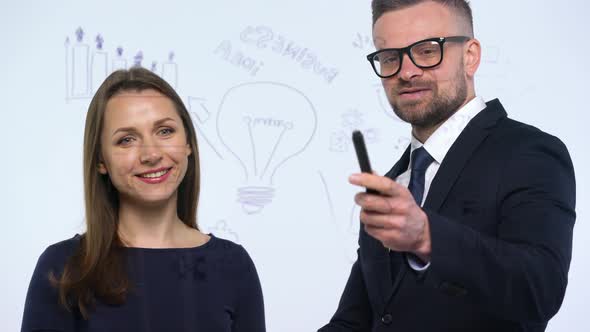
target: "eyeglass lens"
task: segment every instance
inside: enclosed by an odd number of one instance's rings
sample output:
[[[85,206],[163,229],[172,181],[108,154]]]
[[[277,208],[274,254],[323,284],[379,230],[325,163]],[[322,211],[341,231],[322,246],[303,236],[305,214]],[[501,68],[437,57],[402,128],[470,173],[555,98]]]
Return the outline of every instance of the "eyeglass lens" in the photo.
[[[409,51],[411,60],[416,66],[425,68],[437,65],[441,60],[442,54],[441,45],[435,41],[426,41],[412,46]],[[378,70],[380,75],[385,76],[391,75],[397,72],[400,68],[402,56],[402,50],[385,50],[373,56],[373,60],[376,70]]]

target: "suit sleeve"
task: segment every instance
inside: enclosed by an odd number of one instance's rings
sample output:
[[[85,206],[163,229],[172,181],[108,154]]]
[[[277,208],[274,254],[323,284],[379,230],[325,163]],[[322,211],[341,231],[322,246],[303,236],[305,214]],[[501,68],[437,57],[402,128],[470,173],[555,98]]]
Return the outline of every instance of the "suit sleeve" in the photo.
[[[328,324],[318,330],[318,332],[362,332],[371,330],[372,313],[365,284],[360,266],[360,258],[353,264],[350,275],[341,298],[336,312]]]
[[[59,303],[57,289],[52,286],[49,280],[49,273],[53,272],[59,275],[64,267],[57,268],[63,259],[56,247],[49,247],[40,257],[35,268],[28,290],[26,297],[21,332],[43,331],[54,332],[75,332],[75,316],[64,308]]]
[[[428,211],[432,243],[431,267],[426,278],[437,287],[453,288],[458,289],[476,305],[499,319],[520,322],[546,322],[559,310],[565,294],[572,247],[572,236],[575,217],[575,183],[573,166],[566,148],[559,140],[552,136],[539,134],[518,143],[506,161],[497,193],[497,212],[500,219],[495,237],[485,235],[459,223]]]

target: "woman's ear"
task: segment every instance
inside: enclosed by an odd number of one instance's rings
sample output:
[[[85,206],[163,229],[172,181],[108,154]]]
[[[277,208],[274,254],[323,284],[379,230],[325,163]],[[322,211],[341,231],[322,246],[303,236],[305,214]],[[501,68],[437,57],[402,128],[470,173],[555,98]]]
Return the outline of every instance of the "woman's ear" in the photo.
[[[104,175],[108,174],[108,171],[105,164],[102,161],[98,163],[97,168],[98,172]]]
[[[190,144],[188,144],[186,145],[187,151],[187,157],[191,155],[192,154],[192,150]]]

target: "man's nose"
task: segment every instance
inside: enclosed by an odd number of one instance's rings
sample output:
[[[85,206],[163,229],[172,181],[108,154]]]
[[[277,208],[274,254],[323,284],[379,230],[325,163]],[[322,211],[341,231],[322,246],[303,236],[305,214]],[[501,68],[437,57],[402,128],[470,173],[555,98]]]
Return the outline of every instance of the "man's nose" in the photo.
[[[400,79],[404,80],[405,81],[409,81],[413,78],[417,76],[419,76],[423,74],[423,69],[417,67],[411,59],[409,55],[410,54],[403,54],[403,56],[400,71],[398,75]]]

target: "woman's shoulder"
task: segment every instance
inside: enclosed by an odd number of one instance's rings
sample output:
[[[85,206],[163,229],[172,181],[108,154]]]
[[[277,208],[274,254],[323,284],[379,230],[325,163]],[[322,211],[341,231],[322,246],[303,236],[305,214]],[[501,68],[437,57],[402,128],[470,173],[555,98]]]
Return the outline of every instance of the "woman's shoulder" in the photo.
[[[227,239],[221,238],[214,235],[210,233],[210,240],[206,245],[210,248],[212,252],[222,260],[229,263],[233,264],[244,265],[252,265],[253,263],[251,258],[249,254],[245,248],[240,244]]]
[[[71,238],[49,245],[39,257],[38,265],[55,268],[55,267],[64,265],[67,260],[76,252],[79,247],[82,236],[77,234]]]
[[[210,238],[209,242],[205,244],[209,246],[216,251],[226,254],[234,254],[243,255],[247,253],[244,247],[240,244],[231,240],[218,237],[213,234],[209,234]]]

